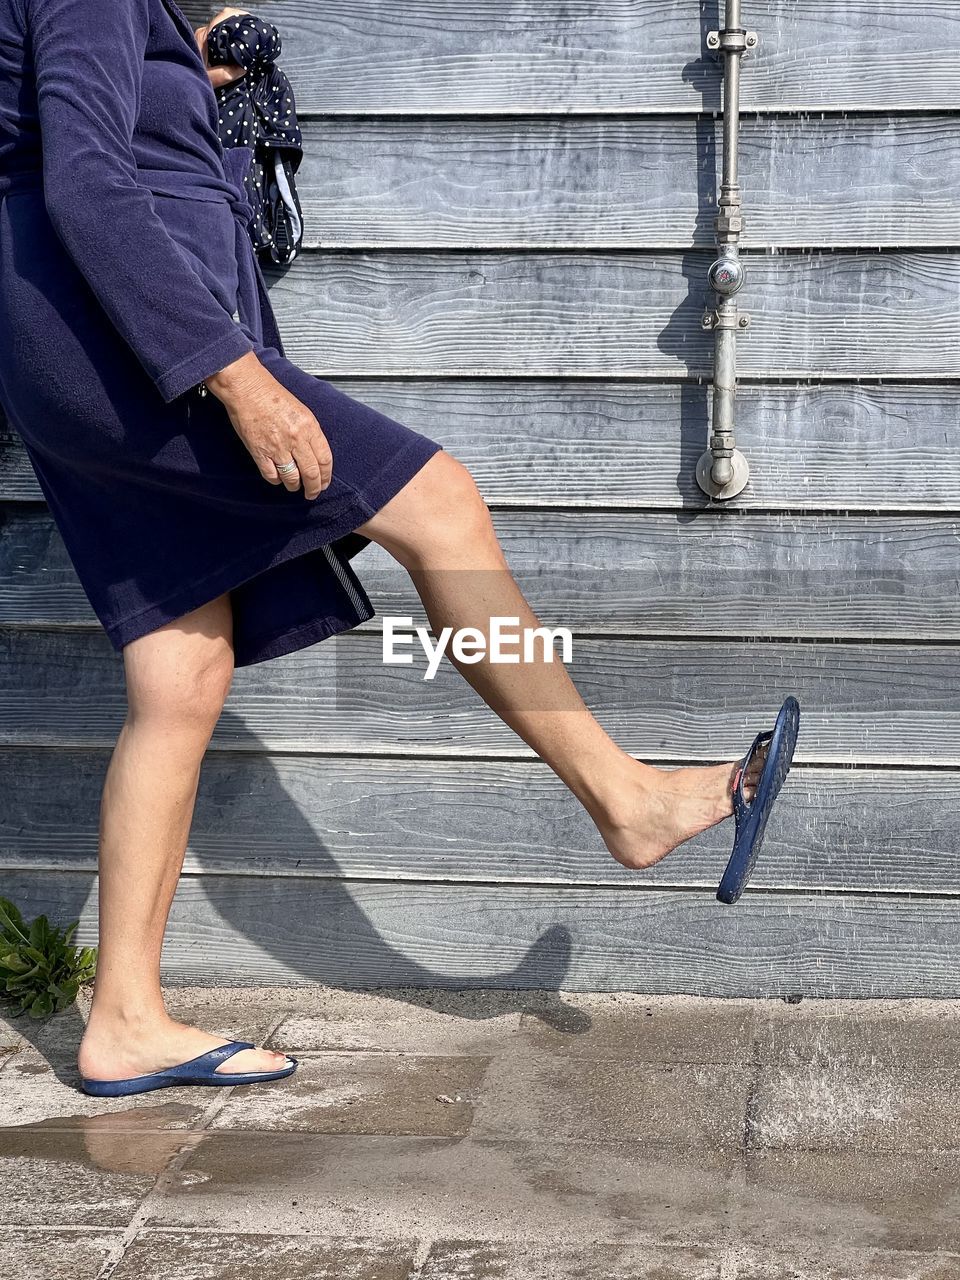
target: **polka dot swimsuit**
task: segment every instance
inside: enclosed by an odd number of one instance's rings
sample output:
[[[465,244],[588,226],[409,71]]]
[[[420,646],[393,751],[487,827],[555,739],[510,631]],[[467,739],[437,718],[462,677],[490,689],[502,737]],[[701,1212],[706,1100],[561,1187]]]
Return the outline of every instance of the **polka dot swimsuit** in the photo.
[[[294,93],[286,75],[275,65],[282,49],[278,28],[250,13],[221,20],[208,33],[208,57],[211,67],[234,63],[246,69],[246,75],[217,89],[220,140],[224,148],[246,146],[255,152],[246,182],[246,194],[254,212],[250,230],[256,252],[265,262],[284,265],[294,259],[303,241],[303,218],[294,178],[302,159],[302,137],[296,113]]]

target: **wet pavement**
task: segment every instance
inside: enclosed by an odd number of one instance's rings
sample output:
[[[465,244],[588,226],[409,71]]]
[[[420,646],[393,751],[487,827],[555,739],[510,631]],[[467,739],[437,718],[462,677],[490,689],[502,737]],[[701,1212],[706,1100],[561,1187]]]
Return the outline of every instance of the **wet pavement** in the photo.
[[[0,1275],[30,1280],[497,1280],[960,1280],[960,1002],[723,1001],[613,994],[399,990],[360,992],[307,988],[167,989],[170,1013],[219,1034],[282,1048],[301,1059],[295,1075],[271,1085],[169,1089],[116,1101],[86,1097],[77,1087],[75,1060],[87,1000],[46,1023],[0,1020]]]

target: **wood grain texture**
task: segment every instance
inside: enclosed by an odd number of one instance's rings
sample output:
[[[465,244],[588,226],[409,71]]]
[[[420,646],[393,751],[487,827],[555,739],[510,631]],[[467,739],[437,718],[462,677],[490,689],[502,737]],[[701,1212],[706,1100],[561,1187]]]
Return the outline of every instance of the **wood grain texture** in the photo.
[[[273,755],[214,750],[205,758],[184,873],[190,876],[226,875],[307,879],[460,882],[587,886],[715,888],[732,846],[732,823],[716,826],[642,874],[623,868],[610,857],[586,812],[546,765],[535,761],[465,761]],[[795,766],[768,826],[762,854],[752,880],[754,888],[960,894],[960,774],[953,771],[829,769]],[[110,758],[107,749],[65,750],[10,748],[0,751],[0,865],[5,869],[96,871],[99,795]]]
[[[952,997],[960,996],[960,915],[951,899],[747,893],[734,908],[720,906],[709,891],[458,885],[382,884],[211,876],[185,879],[178,886],[163,954],[162,978],[179,983],[303,984],[319,982],[353,988],[384,986],[670,992],[717,996]],[[84,945],[96,941],[95,879],[88,873],[6,872],[5,889],[32,914],[43,910],[57,920],[81,919],[76,939]]]
[[[579,380],[376,379],[340,378],[336,384],[349,395],[436,439],[468,466],[491,507],[705,508],[711,505],[694,480],[695,466],[709,435],[711,391],[707,385]],[[960,384],[823,384],[793,386],[744,384],[737,391],[737,441],[752,463],[749,487],[725,512],[735,509],[886,509],[960,512],[960,452],[951,444],[960,434]],[[39,502],[43,497],[21,443],[12,431],[0,437],[0,501]],[[52,544],[50,570],[56,571]]]
[[[510,568],[539,617],[581,632],[824,638],[960,639],[960,596],[956,589],[960,547],[960,517],[802,516],[712,511],[681,519],[672,513],[496,511],[493,521]],[[0,624],[78,624],[99,627],[48,513],[14,515],[0,527]],[[383,616],[409,616],[420,626],[428,622],[409,575],[381,547],[371,546],[353,562],[380,615],[363,629],[380,631]],[[482,588],[487,575],[476,573],[475,585]],[[456,574],[462,583],[471,580],[468,570]]]
[[[293,82],[301,112],[394,114],[419,113],[452,114],[714,110],[722,107],[720,67],[706,50],[706,31],[719,26],[716,4],[694,6],[682,0],[601,0],[477,0],[467,8],[453,0],[403,0],[390,6],[335,0],[319,5],[297,0],[261,0],[254,10],[276,24],[285,38],[282,65]],[[960,57],[960,27],[955,6],[945,0],[925,0],[921,7],[908,0],[833,0],[827,10],[815,0],[751,0],[743,21],[761,37],[757,58],[745,60],[741,93],[744,110],[953,108]],[[188,0],[183,8],[198,24],[220,5]]]
[[[701,249],[678,255],[665,252],[353,252],[332,251],[303,255],[282,278],[274,278],[270,294],[290,357],[311,372],[326,375],[642,376],[676,378],[712,374],[714,338],[700,326],[709,294],[704,278],[713,254]],[[957,378],[960,374],[960,255],[949,252],[747,255],[740,307],[753,321],[738,341],[739,376]]]
[[[308,143],[299,186],[307,210],[308,250],[270,289],[291,359],[441,442],[470,466],[492,508],[508,558],[545,624],[578,628],[571,671],[588,704],[627,751],[663,763],[737,758],[789,692],[803,705],[801,745],[750,890],[732,911],[712,898],[733,834],[727,822],[641,876],[616,865],[573,796],[452,670],[382,665],[378,630],[383,612],[421,615],[404,576],[374,547],[356,563],[382,615],[369,628],[238,673],[203,766],[197,816],[163,957],[166,981],[632,990],[738,996],[959,996],[960,553],[960,271],[955,120],[960,18],[947,1],[752,0],[745,22],[761,36],[742,78],[746,283],[738,301],[753,323],[738,339],[738,440],[754,471],[740,510],[708,511],[692,474],[708,435],[713,336],[701,330],[717,188],[720,66],[704,49],[719,8],[658,0],[481,0],[467,10],[446,0],[404,0],[393,6],[263,0],[257,10],[279,25]],[[26,912],[82,922],[77,941],[96,942],[95,866],[100,789],[126,709],[122,668],[80,590],[15,431],[0,429],[0,883]],[[215,6],[191,0],[183,8],[199,23]]]
[[[805,712],[797,759],[809,763],[960,764],[960,647],[954,645],[766,643],[576,637],[569,670],[587,704],[623,748],[652,760],[733,759],[742,755],[756,731],[766,726],[786,695],[796,694]],[[355,632],[237,672],[228,701],[213,737],[213,749],[411,755],[530,757],[531,751],[485,705],[448,661],[441,664],[434,681],[423,680],[425,665],[383,665],[379,636]],[[103,633],[4,629],[0,631],[0,744],[112,745],[126,713],[121,662]]]
[[[713,245],[722,152],[722,124],[680,116],[645,118],[330,120],[305,122],[305,156],[297,180],[305,215],[306,247],[667,248]],[[744,248],[942,246],[956,243],[960,209],[960,144],[954,115],[834,116],[823,120],[746,116],[741,129],[740,179],[745,196]]]

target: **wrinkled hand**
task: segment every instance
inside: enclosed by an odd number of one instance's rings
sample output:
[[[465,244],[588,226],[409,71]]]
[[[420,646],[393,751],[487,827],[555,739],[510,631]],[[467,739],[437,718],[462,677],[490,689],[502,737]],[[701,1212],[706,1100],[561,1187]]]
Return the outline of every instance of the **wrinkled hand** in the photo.
[[[211,67],[208,58],[207,38],[210,29],[222,20],[232,16],[241,16],[251,11],[235,8],[223,8],[205,25],[195,29],[195,34],[204,62],[208,69],[207,73],[214,89],[233,82],[246,74],[245,69],[236,64]]]
[[[205,380],[208,388],[224,404],[233,425],[266,480],[274,484],[283,483],[288,490],[298,491],[302,480],[305,498],[313,499],[331,483],[333,464],[332,450],[314,414],[281,384],[261,363],[255,352],[251,351]],[[297,461],[298,469],[285,474],[277,472],[276,464]]]

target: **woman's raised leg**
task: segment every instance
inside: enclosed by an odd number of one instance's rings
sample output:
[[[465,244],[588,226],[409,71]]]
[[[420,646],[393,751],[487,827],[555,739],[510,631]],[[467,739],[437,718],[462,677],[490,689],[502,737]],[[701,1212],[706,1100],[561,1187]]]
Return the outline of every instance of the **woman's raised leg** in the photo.
[[[614,859],[635,869],[652,865],[679,844],[732,814],[732,786],[738,763],[665,770],[642,764],[619,747],[595,720],[559,659],[503,664],[489,661],[462,663],[448,650],[451,660],[492,709],[556,772],[585,806]],[[408,571],[419,593],[435,636],[445,627],[478,629],[488,641],[492,617],[518,617],[521,631],[541,625],[509,571],[486,505],[466,467],[445,450],[434,454],[411,481],[357,531],[386,548]],[[758,752],[744,781],[745,797],[751,799],[767,751]]]
[[[101,1079],[122,1079],[176,1065],[226,1043],[228,1039],[173,1020],[166,1012],[160,982],[160,957],[165,927],[185,854],[202,759],[223,706],[233,675],[232,615],[229,593],[123,647],[129,712],[110,761],[101,802],[99,866],[99,955],[92,1006],[77,1058],[81,1075]],[[276,1071],[288,1064],[284,1055],[260,1049],[238,1051],[216,1069],[220,1073]]]

